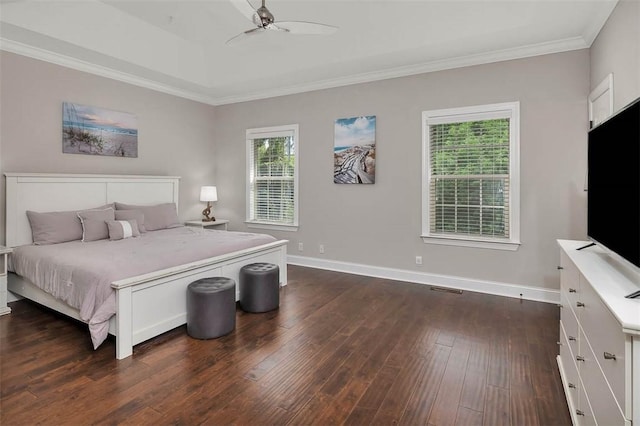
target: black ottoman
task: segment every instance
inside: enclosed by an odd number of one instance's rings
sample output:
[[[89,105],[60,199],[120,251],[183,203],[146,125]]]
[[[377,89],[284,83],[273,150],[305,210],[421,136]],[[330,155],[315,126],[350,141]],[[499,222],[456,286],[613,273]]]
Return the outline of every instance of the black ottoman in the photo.
[[[254,313],[266,312],[279,308],[279,266],[269,263],[253,263],[242,267],[239,274],[240,296],[240,306],[243,311]]]
[[[200,279],[189,284],[187,288],[187,331],[189,336],[199,339],[209,339],[219,337],[229,333],[235,328],[236,311],[235,288],[235,282],[232,278],[220,277],[212,277]]]

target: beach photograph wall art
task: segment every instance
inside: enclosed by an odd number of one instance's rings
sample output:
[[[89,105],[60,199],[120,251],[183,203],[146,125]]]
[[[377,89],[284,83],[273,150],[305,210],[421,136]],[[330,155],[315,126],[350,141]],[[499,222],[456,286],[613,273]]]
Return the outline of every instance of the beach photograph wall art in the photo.
[[[375,184],[375,167],[376,157],[375,153],[376,141],[375,137],[376,129],[376,116],[361,116],[357,117],[335,119],[334,142],[334,183],[341,184]]]
[[[130,113],[115,111],[97,107],[63,102],[63,153],[110,156],[138,158],[138,140],[137,117]]]

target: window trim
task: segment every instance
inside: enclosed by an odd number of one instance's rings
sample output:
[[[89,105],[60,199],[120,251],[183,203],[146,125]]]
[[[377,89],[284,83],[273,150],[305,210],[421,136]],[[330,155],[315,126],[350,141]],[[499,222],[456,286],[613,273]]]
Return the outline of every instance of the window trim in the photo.
[[[299,139],[299,124],[292,124],[290,125],[285,125],[247,129],[246,132],[246,217],[245,224],[250,228],[255,228],[286,231],[297,231],[299,226],[299,167],[300,150]],[[293,178],[294,184],[294,202],[293,223],[287,224],[258,220],[252,218],[251,201],[252,177],[253,167],[251,163],[253,144],[254,139],[269,137],[277,137],[279,136],[292,136],[295,148],[294,169],[294,174]]]
[[[423,111],[422,116],[422,229],[421,238],[425,244],[434,244],[514,251],[518,249],[520,245],[520,113],[520,101],[511,102]],[[459,235],[453,235],[431,234],[430,229],[430,197],[431,177],[430,168],[431,164],[429,130],[430,125],[471,121],[487,120],[498,118],[510,118],[509,163],[509,173],[510,187],[509,200],[510,212],[509,219],[510,235],[508,239]]]

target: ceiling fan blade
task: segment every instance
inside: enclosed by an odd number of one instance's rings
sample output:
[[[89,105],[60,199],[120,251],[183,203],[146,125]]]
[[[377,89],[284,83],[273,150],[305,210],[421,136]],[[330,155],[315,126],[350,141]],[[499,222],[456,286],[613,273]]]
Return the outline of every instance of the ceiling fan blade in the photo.
[[[266,31],[266,30],[267,29],[259,27],[261,28],[255,28],[248,30],[233,37],[226,41],[225,44],[233,44],[239,42],[248,38]]]
[[[284,32],[290,32],[290,30],[286,28],[280,27],[280,26],[273,23],[271,23],[262,28],[269,30]]]
[[[311,22],[295,21],[278,21],[277,25],[280,29],[284,29],[293,34],[300,34],[323,35],[329,35],[335,33],[339,28],[334,26],[329,25]]]
[[[261,26],[261,22],[259,17],[256,12],[256,10],[251,4],[248,0],[229,0],[234,7],[244,16],[249,20],[255,24]]]

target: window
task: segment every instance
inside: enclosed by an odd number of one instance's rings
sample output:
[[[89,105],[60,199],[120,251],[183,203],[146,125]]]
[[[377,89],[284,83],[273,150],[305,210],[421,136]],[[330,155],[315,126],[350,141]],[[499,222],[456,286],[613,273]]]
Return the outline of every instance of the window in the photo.
[[[288,125],[275,127],[248,129],[246,133],[247,145],[247,222],[249,227],[258,227],[270,229],[291,230],[297,230],[298,218],[298,125]]]
[[[511,250],[517,250],[519,242],[519,102],[498,104],[423,112],[423,225],[422,238],[425,243],[431,243]]]

